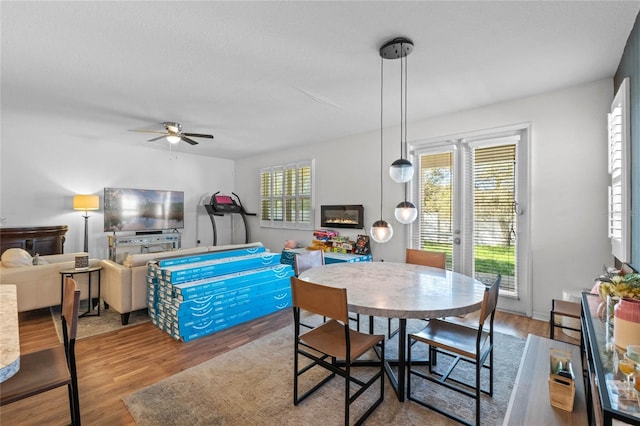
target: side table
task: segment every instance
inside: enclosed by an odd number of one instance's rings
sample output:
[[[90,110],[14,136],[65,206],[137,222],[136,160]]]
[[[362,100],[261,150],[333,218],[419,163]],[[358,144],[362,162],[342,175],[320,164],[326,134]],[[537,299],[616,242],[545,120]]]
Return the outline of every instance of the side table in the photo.
[[[61,279],[61,306],[63,301],[63,295],[64,281],[65,277],[74,277],[74,275],[84,274],[88,274],[88,306],[87,311],[80,314],[79,317],[90,316],[100,316],[100,305],[101,283],[101,274],[102,266],[94,266],[83,269],[72,269],[60,271]],[[97,271],[98,281],[98,292],[97,297],[98,301],[97,306],[97,312],[94,311],[93,306],[93,301],[91,296],[92,292],[92,274]]]

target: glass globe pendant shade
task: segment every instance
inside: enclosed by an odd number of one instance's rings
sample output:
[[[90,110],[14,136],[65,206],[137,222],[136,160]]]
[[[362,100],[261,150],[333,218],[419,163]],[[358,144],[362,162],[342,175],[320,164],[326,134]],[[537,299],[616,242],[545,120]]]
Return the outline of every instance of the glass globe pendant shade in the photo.
[[[411,180],[414,173],[414,168],[411,162],[405,159],[398,159],[392,163],[389,169],[389,175],[395,182],[400,183],[405,183]]]
[[[402,224],[409,224],[414,222],[417,217],[418,212],[417,209],[413,203],[407,201],[403,201],[396,206],[394,213],[396,219]]]
[[[383,220],[379,220],[374,222],[370,229],[370,233],[374,241],[381,243],[386,243],[392,238],[393,234],[393,229],[389,223]]]
[[[170,135],[166,137],[167,141],[171,143],[171,144],[175,144],[179,142],[181,140],[180,136],[172,135]]]

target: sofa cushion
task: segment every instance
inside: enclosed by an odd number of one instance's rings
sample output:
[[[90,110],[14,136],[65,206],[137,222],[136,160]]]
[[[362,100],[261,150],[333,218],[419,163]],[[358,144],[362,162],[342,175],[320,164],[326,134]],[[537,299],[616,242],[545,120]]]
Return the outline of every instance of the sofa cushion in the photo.
[[[29,266],[33,265],[33,259],[31,255],[26,251],[22,249],[18,248],[9,248],[1,255],[2,266],[9,268],[16,267]]]

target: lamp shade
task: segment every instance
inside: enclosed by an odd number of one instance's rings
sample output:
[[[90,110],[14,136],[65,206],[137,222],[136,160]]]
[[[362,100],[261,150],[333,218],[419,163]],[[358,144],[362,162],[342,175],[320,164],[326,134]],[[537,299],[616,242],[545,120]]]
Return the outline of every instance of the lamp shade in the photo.
[[[168,135],[170,136],[166,136],[167,141],[173,144],[174,144],[178,143],[181,139],[181,137],[176,135]]]
[[[390,176],[395,182],[400,183],[405,183],[411,180],[413,176],[414,172],[414,168],[411,162],[405,159],[398,159],[391,164],[389,171]]]
[[[397,220],[402,224],[409,224],[415,221],[417,217],[417,210],[414,204],[407,201],[403,201],[397,205],[395,209],[394,214]]]
[[[95,195],[75,195],[73,199],[73,209],[76,210],[88,211],[89,210],[95,210],[99,209],[99,196]]]
[[[379,220],[374,222],[370,230],[371,235],[374,241],[381,243],[386,243],[392,238],[393,234],[393,229],[389,223],[383,220]]]

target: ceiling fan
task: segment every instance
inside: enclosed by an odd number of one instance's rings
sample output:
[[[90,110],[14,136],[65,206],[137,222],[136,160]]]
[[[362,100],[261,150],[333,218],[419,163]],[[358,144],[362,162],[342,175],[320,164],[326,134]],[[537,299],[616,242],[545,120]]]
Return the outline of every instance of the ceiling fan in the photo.
[[[181,140],[195,146],[199,143],[190,138],[195,137],[213,139],[215,136],[207,134],[191,133],[182,132],[182,124],[175,122],[163,122],[162,124],[166,131],[148,130],[130,130],[133,131],[147,133],[158,133],[162,135],[148,140],[150,142],[165,138],[172,144],[178,143]]]

